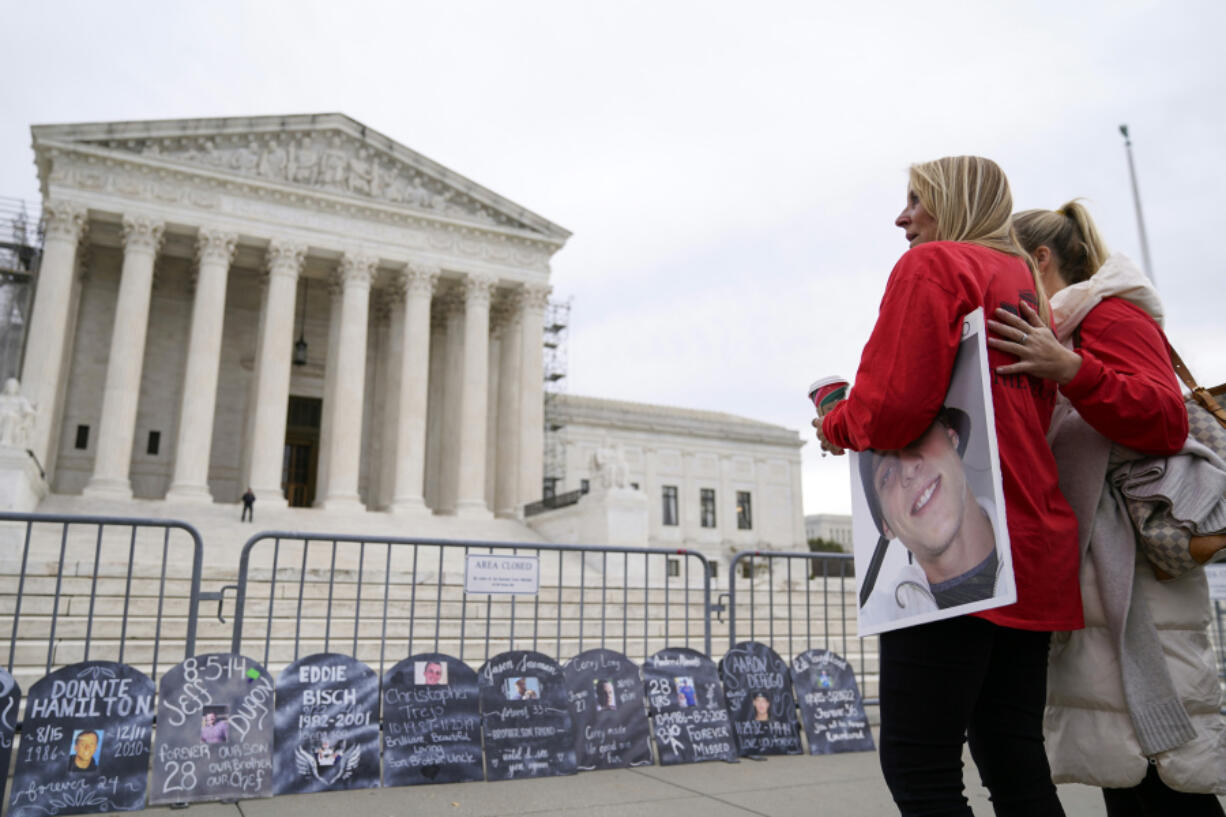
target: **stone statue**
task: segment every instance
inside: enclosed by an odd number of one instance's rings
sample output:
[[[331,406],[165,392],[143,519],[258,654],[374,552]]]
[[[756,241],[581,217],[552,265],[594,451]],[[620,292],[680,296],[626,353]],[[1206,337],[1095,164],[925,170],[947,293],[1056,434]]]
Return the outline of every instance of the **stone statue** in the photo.
[[[593,484],[604,490],[616,488],[623,489],[628,486],[628,467],[625,461],[623,448],[620,442],[610,447],[607,434],[602,437],[601,443],[593,453],[589,463],[593,476]]]
[[[20,393],[20,387],[16,378],[8,378],[0,395],[0,447],[27,448],[36,412],[31,402]]]
[[[314,141],[311,136],[305,136],[291,155],[288,174],[291,181],[302,184],[311,185],[316,183],[321,159],[320,152],[316,149]]]
[[[340,138],[334,136],[332,140],[332,146],[325,151],[321,160],[322,177],[320,181],[325,185],[338,188],[343,185],[348,164],[347,156],[341,146]]]
[[[286,179],[287,175],[286,171],[288,159],[287,152],[278,139],[270,139],[267,147],[262,154],[259,161],[259,176],[281,180]]]

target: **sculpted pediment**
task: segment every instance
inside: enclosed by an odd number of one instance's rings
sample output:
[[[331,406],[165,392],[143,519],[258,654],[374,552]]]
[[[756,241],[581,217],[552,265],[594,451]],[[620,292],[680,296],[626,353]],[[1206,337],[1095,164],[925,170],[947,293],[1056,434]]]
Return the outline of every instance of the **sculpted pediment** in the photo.
[[[355,197],[436,215],[532,232],[564,241],[569,232],[344,116],[329,114],[295,117],[260,117],[243,120],[181,120],[166,122],[41,126],[34,127],[36,147],[40,140],[67,142],[288,186]]]

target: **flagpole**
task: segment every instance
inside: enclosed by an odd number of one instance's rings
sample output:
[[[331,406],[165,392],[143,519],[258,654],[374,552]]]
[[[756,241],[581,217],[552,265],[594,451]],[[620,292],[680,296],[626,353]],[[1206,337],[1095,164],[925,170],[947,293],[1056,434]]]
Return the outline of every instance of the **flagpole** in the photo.
[[[1136,215],[1141,246],[1142,258],[1145,270],[1152,283],[1156,284],[1150,257],[1140,198],[1132,152],[1131,142],[1127,124],[1120,124],[1119,129],[1124,139]]]

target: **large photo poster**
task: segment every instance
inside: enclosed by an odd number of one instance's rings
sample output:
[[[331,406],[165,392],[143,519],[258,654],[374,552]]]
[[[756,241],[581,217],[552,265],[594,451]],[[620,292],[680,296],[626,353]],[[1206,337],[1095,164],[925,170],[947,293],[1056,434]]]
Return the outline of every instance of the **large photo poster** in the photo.
[[[868,635],[1015,603],[1016,596],[1004,502],[987,357],[983,310],[978,308],[963,320],[962,338],[944,405],[931,426],[907,448],[897,451],[849,452],[853,503],[853,537],[860,635]]]

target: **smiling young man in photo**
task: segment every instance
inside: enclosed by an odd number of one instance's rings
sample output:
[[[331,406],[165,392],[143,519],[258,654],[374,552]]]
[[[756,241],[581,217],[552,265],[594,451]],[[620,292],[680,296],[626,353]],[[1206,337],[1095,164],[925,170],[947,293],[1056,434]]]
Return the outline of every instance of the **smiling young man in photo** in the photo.
[[[925,433],[903,450],[870,453],[860,459],[861,478],[872,517],[881,537],[877,550],[882,556],[890,540],[898,539],[908,550],[917,569],[906,570],[882,590],[891,612],[910,614],[990,599],[995,593],[999,562],[989,510],[973,494],[966,478],[962,460],[971,428],[967,413],[946,407]],[[876,581],[874,572],[865,581]]]

